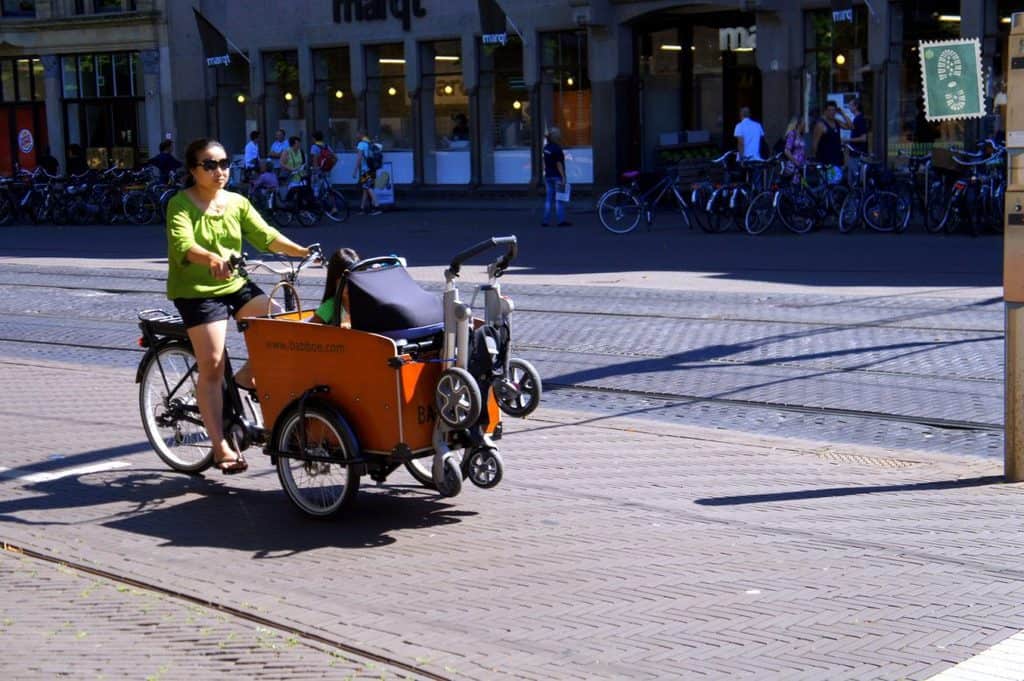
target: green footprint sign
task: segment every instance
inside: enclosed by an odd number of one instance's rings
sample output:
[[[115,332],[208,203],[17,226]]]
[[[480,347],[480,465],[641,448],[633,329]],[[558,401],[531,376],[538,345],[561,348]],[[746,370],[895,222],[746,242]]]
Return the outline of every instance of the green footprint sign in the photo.
[[[980,47],[978,39],[947,41],[921,41],[918,49],[921,66],[926,118],[930,121],[977,118],[985,115]]]

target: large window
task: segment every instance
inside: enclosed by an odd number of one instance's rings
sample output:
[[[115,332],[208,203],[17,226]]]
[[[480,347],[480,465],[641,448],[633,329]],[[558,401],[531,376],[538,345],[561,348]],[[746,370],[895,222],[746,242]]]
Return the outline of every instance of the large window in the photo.
[[[314,128],[324,133],[326,141],[336,153],[353,150],[357,142],[358,115],[357,104],[352,92],[349,51],[347,47],[314,50],[313,55],[314,81]]]
[[[296,51],[263,52],[266,127],[265,140],[272,140],[275,132],[280,129],[285,131],[286,137],[296,136],[303,137],[304,123],[303,103],[299,83],[298,55]]]
[[[486,127],[482,128],[480,135],[483,182],[487,184],[528,184],[531,178],[532,116],[529,93],[525,83],[523,71],[523,45],[518,36],[509,36],[505,45],[485,45],[481,47],[479,88],[480,116]]]
[[[34,17],[36,13],[36,4],[35,0],[3,0],[0,4],[0,13],[4,17]]]
[[[887,133],[889,154],[893,155],[901,149],[915,153],[924,153],[936,146],[947,146],[963,143],[964,121],[946,121],[935,123],[926,120],[924,108],[919,57],[917,49],[919,40],[947,40],[959,37],[960,0],[905,0],[892,6],[894,48],[901,52],[901,61],[898,73],[889,82],[888,106],[890,107]]]
[[[424,182],[428,184],[465,184],[471,182],[470,153],[471,139],[469,121],[468,96],[464,88],[462,74],[461,44],[460,40],[449,40],[421,44],[421,83],[424,94],[422,112],[423,146],[428,155],[424,170]]]
[[[14,169],[14,163],[29,170],[34,169],[36,159],[46,148],[48,143],[46,126],[44,84],[41,60],[34,57],[0,58],[0,175],[10,175]]]
[[[84,157],[90,166],[103,169],[112,163],[126,167],[133,167],[149,156],[146,146],[143,75],[138,52],[121,52],[61,56],[62,87],[64,95],[65,141],[69,148],[75,147],[73,156]]]
[[[404,49],[401,43],[366,46],[365,60],[367,76],[366,105],[367,124],[371,134],[379,139],[385,151],[384,160],[396,183],[411,183],[414,177],[412,144],[413,134],[411,103],[406,86]]]
[[[872,89],[868,77],[870,73],[867,57],[868,12],[865,6],[858,6],[854,8],[853,22],[833,22],[832,13],[830,9],[810,11],[806,13],[807,49],[805,56],[806,69],[812,74],[809,102],[803,103],[812,117],[823,108],[827,101],[835,101],[852,119],[852,115],[847,106],[850,100],[858,96],[862,98],[862,110],[868,113],[872,111],[870,98]],[[849,131],[842,129],[843,139],[849,138]]]
[[[542,71],[541,104],[546,128],[555,127],[560,129],[566,157],[566,171],[571,182],[593,182],[593,156],[591,142],[591,92],[587,66],[587,36],[585,31],[565,31],[554,33],[541,34],[541,61]]]
[[[232,59],[228,66],[219,66],[214,69],[216,73],[217,96],[216,103],[217,138],[223,143],[230,154],[241,155],[248,141],[248,134],[259,127],[255,103],[250,98],[250,71],[248,63],[242,59]],[[262,141],[273,137],[265,134]]]
[[[74,0],[74,10],[76,14],[103,13],[114,13],[137,10],[136,0]]]

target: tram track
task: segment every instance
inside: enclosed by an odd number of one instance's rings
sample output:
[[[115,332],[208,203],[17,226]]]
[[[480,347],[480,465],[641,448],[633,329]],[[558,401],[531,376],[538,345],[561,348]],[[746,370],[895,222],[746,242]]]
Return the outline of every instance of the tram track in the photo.
[[[278,631],[305,641],[311,647],[315,644],[328,647],[341,652],[394,668],[403,672],[436,681],[452,681],[453,677],[443,675],[420,666],[328,636],[238,607],[225,602],[201,597],[149,581],[140,579],[42,552],[0,539],[0,546],[3,550],[17,555],[71,570],[77,573],[148,591],[179,602],[194,605],[225,614],[239,620]]]
[[[581,393],[611,395],[632,399],[647,399],[665,402],[699,403],[815,415],[868,419],[947,429],[979,432],[1002,431],[1003,424],[916,415],[894,414],[878,411],[831,407],[818,407],[767,400],[754,400],[672,392],[661,392],[599,386],[590,386],[546,380],[544,386],[559,391],[575,391]],[[139,354],[143,350],[133,347],[117,347],[93,344],[4,338],[0,336],[0,342],[61,347],[86,350]],[[585,355],[600,355],[596,351],[582,352],[544,346],[533,346],[519,345],[524,350],[540,350]],[[796,368],[780,364],[756,364],[760,367]],[[722,365],[743,365],[743,362],[727,361]],[[900,376],[929,377],[918,374],[892,374]],[[979,379],[974,380],[997,383],[999,379]],[[849,369],[849,372],[870,373],[864,370]],[[653,354],[650,359],[658,359]]]

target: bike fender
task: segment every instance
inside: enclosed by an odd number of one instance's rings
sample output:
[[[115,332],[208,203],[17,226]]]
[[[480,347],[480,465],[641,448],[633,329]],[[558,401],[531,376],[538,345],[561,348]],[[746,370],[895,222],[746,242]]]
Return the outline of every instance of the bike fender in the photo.
[[[190,345],[182,340],[174,339],[161,339],[154,344],[148,347],[143,357],[138,366],[135,381],[135,383],[141,383],[143,372],[150,362],[154,360],[158,351],[166,347],[174,345],[178,345],[191,351]]]

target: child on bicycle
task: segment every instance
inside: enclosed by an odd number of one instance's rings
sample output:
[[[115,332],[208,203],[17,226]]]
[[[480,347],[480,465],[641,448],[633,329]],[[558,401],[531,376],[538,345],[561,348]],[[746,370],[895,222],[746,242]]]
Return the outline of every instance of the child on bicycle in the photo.
[[[344,276],[352,266],[361,260],[358,254],[353,248],[341,248],[332,254],[327,264],[327,275],[324,292],[321,303],[310,320],[315,323],[331,324],[335,317],[335,302],[338,296],[338,290],[343,281]],[[341,308],[337,315],[338,325],[344,328],[351,328],[347,287],[341,291]]]

